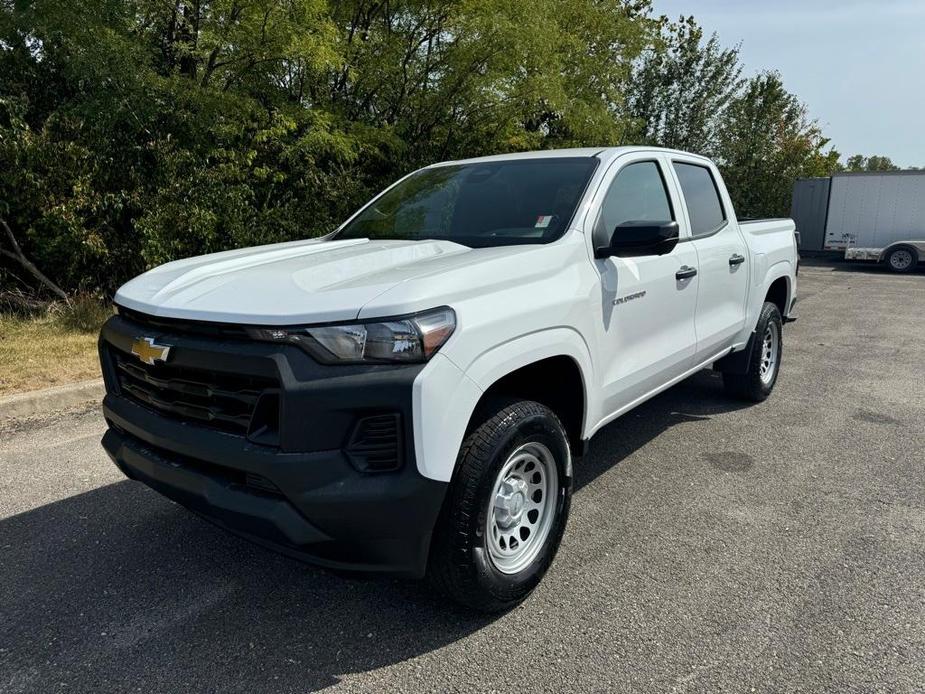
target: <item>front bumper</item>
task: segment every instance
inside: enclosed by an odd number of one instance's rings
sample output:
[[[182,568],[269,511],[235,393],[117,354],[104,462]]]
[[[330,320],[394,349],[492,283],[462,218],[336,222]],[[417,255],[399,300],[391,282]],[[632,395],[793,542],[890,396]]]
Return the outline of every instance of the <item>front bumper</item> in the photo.
[[[418,577],[425,571],[431,535],[448,485],[422,476],[415,465],[412,420],[412,385],[420,366],[388,368],[320,366],[298,348],[157,331],[157,340],[171,345],[171,365],[178,369],[206,369],[272,377],[278,384],[279,422],[272,446],[258,437],[214,429],[178,416],[168,416],[122,391],[116,362],[129,354],[131,341],[140,335],[152,336],[150,329],[118,316],[106,323],[101,334],[100,350],[107,390],[102,409],[109,425],[102,444],[115,463],[128,477],[139,481],[226,529],[299,559],[327,567],[389,572]],[[358,420],[383,413],[400,421],[400,466],[389,472],[369,472],[358,468],[349,445]]]

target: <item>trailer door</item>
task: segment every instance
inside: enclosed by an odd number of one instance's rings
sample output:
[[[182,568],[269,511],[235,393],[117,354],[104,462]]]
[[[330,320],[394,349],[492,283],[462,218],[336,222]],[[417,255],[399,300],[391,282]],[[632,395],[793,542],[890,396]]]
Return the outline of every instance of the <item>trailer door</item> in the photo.
[[[800,236],[800,249],[808,251],[823,251],[825,240],[825,231],[828,208],[831,178],[820,178],[798,179],[795,183],[793,193],[791,215],[795,223]]]

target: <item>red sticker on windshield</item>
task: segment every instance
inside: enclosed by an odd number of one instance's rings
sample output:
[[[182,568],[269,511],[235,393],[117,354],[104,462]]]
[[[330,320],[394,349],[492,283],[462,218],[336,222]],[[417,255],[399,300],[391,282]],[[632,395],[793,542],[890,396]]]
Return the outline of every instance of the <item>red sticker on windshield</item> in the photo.
[[[538,216],[535,224],[535,228],[547,228],[553,219],[553,215],[548,215],[546,216]]]

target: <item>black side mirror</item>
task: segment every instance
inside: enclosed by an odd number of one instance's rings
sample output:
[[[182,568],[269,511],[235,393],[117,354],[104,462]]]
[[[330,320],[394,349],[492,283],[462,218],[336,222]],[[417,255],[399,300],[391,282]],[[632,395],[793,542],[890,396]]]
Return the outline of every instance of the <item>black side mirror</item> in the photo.
[[[679,238],[679,228],[677,222],[673,221],[656,222],[650,221],[629,221],[621,224],[616,227],[610,240],[609,245],[595,248],[595,258],[604,258],[613,256],[622,257],[637,257],[668,254],[677,245]]]

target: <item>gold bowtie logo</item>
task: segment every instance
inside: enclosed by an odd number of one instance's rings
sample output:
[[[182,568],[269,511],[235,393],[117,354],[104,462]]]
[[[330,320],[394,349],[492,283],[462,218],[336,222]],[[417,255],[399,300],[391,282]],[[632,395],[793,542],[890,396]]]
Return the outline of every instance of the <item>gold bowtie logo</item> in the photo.
[[[165,362],[169,354],[171,347],[164,345],[159,345],[154,342],[154,338],[144,337],[139,337],[133,342],[131,352],[143,362],[149,365],[155,365],[156,362]]]

